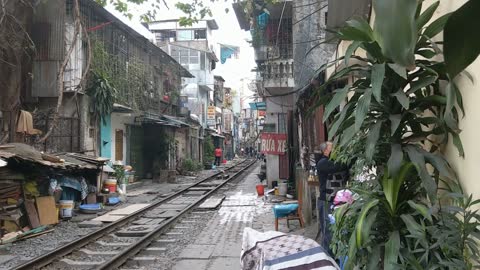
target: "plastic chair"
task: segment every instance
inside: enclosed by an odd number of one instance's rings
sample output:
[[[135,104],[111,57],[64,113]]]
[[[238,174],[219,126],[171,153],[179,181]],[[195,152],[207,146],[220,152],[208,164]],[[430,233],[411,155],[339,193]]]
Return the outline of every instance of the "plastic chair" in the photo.
[[[278,204],[273,207],[273,210],[275,218],[275,230],[278,231],[278,227],[279,219],[286,219],[287,221],[287,227],[289,227],[289,221],[292,220],[298,220],[302,229],[304,227],[304,223],[303,218],[301,212],[301,206],[300,208],[298,201],[297,203],[283,204]]]

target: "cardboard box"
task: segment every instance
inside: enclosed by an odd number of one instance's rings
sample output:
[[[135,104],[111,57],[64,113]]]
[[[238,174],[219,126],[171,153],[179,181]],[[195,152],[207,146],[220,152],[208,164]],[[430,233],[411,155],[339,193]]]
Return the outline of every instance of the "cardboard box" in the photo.
[[[53,196],[47,196],[43,197],[37,197],[36,199],[36,203],[39,219],[40,221],[40,225],[44,225],[57,224],[58,222],[58,215],[55,203],[55,200]]]

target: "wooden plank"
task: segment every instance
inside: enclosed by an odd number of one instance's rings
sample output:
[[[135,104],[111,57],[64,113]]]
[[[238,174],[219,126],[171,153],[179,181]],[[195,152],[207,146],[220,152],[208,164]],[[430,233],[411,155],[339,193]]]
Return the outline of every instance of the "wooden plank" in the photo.
[[[132,223],[136,225],[143,225],[148,223],[152,221],[152,219],[146,218],[141,218],[139,219],[132,222]]]
[[[31,228],[36,228],[40,226],[41,225],[39,219],[37,211],[33,200],[26,200],[25,203],[25,207],[29,221]]]
[[[38,197],[36,198],[36,202],[39,219],[41,225],[45,225],[56,224],[58,223],[58,216],[56,208],[55,201],[53,196],[46,196],[44,197]]]
[[[134,205],[130,205],[124,208],[119,209],[109,212],[108,215],[120,215],[124,216],[129,215],[133,213],[150,205],[151,204],[132,204]]]
[[[118,215],[111,215],[107,214],[100,216],[93,219],[91,220],[93,221],[100,221],[105,223],[109,223],[114,222],[123,218],[124,218],[124,216]]]
[[[225,198],[225,196],[221,196],[223,197],[214,198],[210,198],[208,199],[200,205],[197,209],[202,210],[216,209],[223,201]]]

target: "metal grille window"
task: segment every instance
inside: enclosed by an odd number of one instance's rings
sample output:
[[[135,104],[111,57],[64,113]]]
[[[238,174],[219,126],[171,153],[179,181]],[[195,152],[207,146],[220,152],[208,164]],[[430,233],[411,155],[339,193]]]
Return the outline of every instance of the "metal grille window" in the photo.
[[[286,122],[287,114],[285,113],[279,113],[278,116],[278,133],[287,133]]]
[[[176,38],[176,32],[171,30],[164,30],[166,31],[161,31],[155,32],[155,38],[157,43],[161,43],[173,39],[174,42]]]
[[[278,20],[271,20],[267,26],[266,37],[268,45],[272,48],[268,53],[268,57],[272,58],[291,59],[293,56],[293,52],[292,19],[290,18],[286,18],[281,21],[277,19]]]
[[[195,50],[192,50],[184,48],[172,48],[171,52],[171,56],[178,62],[183,65],[186,64],[199,64],[199,52]]]
[[[206,39],[206,29],[200,29],[196,30],[180,30],[178,31],[178,35],[177,37],[179,41],[185,41],[201,39]]]

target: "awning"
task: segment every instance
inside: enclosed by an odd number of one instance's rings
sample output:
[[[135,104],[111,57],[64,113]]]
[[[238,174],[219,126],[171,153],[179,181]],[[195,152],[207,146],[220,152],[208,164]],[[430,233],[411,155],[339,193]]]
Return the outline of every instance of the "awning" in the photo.
[[[224,140],[225,137],[221,135],[216,133],[211,133],[213,134],[209,134],[214,137],[223,138]]]
[[[141,123],[144,124],[156,124],[164,126],[175,127],[175,128],[186,127],[190,127],[190,125],[172,116],[164,115],[160,116],[160,115],[146,113],[141,119]]]
[[[190,125],[176,118],[171,116],[163,115],[162,118],[175,124],[186,127],[190,127]]]
[[[249,103],[250,107],[250,109],[255,110],[266,110],[266,102],[252,102],[254,103]]]
[[[127,106],[116,103],[114,103],[113,106],[113,112],[118,113],[129,113],[133,112],[133,109]]]

